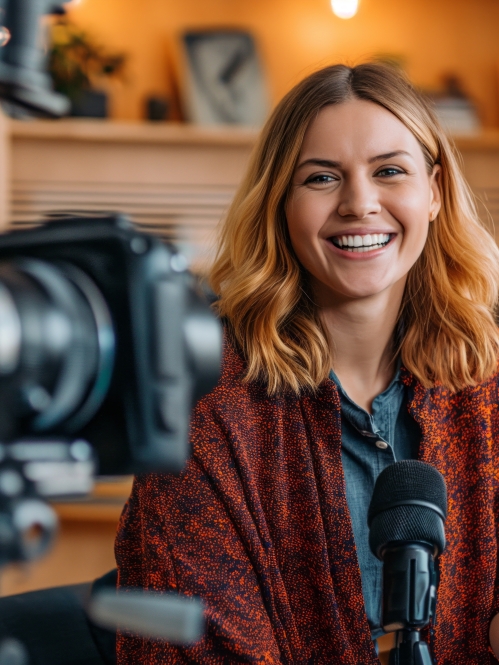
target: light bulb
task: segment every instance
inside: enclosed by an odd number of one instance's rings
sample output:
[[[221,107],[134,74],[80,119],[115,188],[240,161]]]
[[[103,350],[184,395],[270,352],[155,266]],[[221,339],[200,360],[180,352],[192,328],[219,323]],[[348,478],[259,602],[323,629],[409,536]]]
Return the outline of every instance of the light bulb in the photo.
[[[331,0],[331,4],[334,14],[340,18],[344,19],[348,19],[353,17],[357,13],[359,2],[359,0]]]

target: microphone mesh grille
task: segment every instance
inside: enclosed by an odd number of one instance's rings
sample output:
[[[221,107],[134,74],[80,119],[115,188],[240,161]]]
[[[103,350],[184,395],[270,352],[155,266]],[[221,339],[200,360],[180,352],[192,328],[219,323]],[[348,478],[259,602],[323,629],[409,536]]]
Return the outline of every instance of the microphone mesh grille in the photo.
[[[447,496],[445,480],[438,470],[426,463],[416,460],[405,460],[391,465],[381,472],[376,482],[368,512],[368,522],[376,514],[381,506],[387,506],[391,503],[414,499],[426,501],[435,504],[447,517]]]
[[[436,506],[447,516],[447,496],[445,480],[438,470],[426,463],[415,460],[406,460],[390,465],[380,474],[376,482],[368,512],[368,522],[370,526],[369,542],[372,551],[377,556],[380,547],[392,541],[425,541],[437,546],[440,553],[445,547],[445,538],[443,521],[439,515],[428,507],[415,505],[397,506],[389,507],[393,503],[415,500],[425,501]]]

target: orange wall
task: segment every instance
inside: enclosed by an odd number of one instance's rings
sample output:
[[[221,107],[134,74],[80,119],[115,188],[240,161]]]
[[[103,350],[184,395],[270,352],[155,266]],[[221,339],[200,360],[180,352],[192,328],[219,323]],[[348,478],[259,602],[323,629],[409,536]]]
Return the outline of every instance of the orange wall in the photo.
[[[150,94],[166,94],[172,90],[172,59],[177,35],[185,28],[226,26],[249,28],[257,38],[267,75],[272,99],[276,101],[304,75],[322,65],[340,61],[354,63],[378,53],[393,53],[404,57],[407,71],[414,82],[425,87],[437,87],[443,73],[457,72],[478,105],[485,126],[499,125],[499,1],[493,0],[362,0],[357,16],[349,20],[338,19],[331,12],[329,0],[81,0],[80,4],[70,10],[71,18],[90,31],[110,49],[129,52],[128,83],[113,85],[113,117],[133,119],[142,117],[143,99]]]

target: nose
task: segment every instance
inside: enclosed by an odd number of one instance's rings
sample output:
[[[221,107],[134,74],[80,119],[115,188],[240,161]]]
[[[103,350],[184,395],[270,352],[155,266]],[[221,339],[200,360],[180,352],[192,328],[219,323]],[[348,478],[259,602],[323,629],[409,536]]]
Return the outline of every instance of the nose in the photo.
[[[379,193],[374,183],[370,182],[369,178],[358,175],[345,179],[342,185],[340,193],[340,199],[338,207],[338,214],[342,217],[349,217],[360,220],[365,218],[372,214],[378,214],[381,210],[381,206],[378,195]]]

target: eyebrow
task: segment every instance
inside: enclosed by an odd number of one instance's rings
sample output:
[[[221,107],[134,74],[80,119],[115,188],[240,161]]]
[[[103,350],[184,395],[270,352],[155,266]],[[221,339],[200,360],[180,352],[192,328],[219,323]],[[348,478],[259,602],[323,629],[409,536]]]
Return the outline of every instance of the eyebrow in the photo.
[[[402,150],[398,150],[396,151],[395,151],[379,155],[373,157],[368,160],[368,163],[373,163],[377,161],[381,161],[392,158],[397,156],[404,155],[409,157],[413,157],[412,156],[409,152]]]
[[[310,158],[299,164],[297,168],[299,169],[307,165],[320,166],[326,168],[341,168],[342,163],[338,161]],[[404,155],[412,158],[412,156],[409,152],[402,150],[397,150],[372,157],[367,160],[369,164],[399,156]]]

